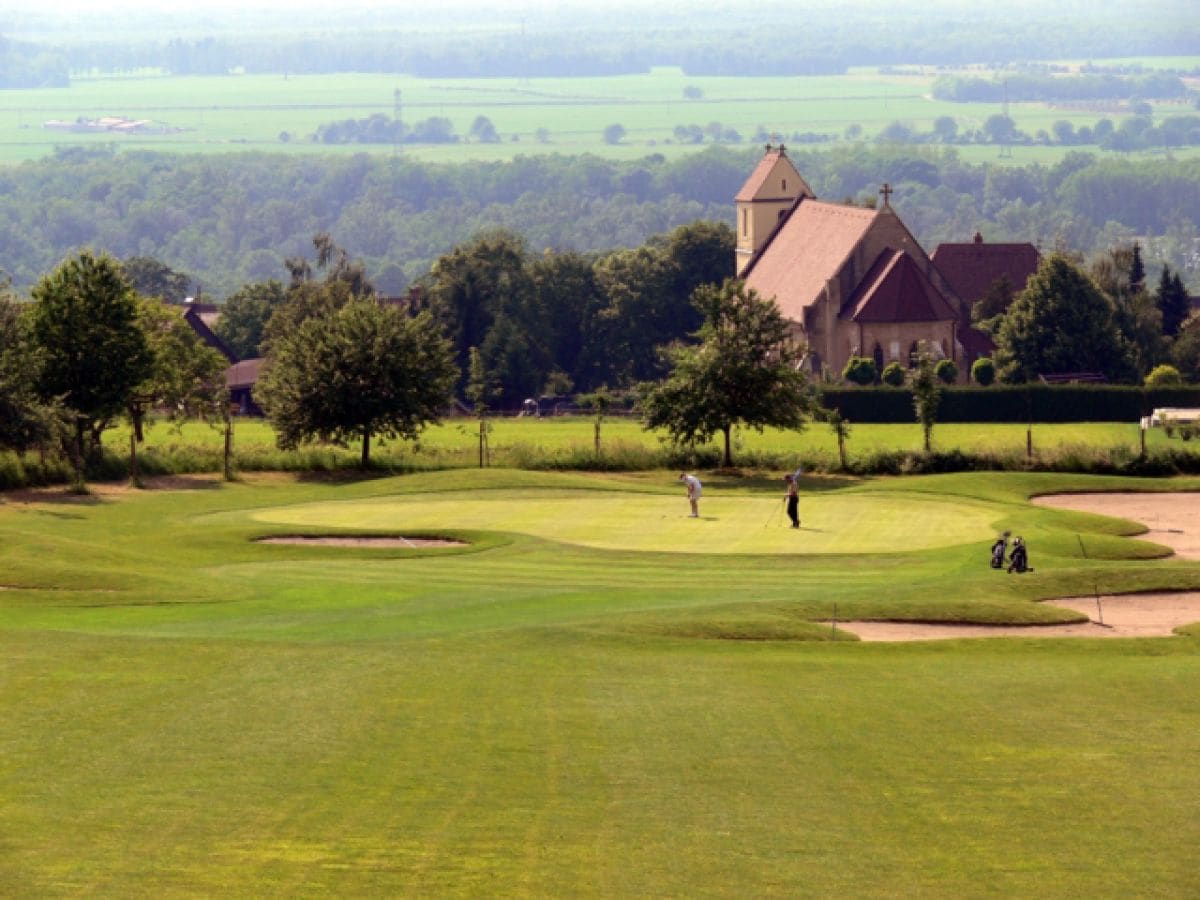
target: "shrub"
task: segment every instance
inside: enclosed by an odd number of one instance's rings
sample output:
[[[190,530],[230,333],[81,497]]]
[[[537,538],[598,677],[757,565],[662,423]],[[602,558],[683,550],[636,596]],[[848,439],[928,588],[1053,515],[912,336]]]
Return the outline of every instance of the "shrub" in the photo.
[[[843,379],[861,386],[866,386],[874,383],[877,376],[875,363],[872,358],[855,356],[848,360],[842,374]]]
[[[942,359],[937,362],[934,369],[934,373],[938,380],[944,384],[948,385],[952,384],[957,380],[958,374],[958,367],[951,359]]]
[[[905,369],[901,366],[899,362],[893,361],[884,367],[881,377],[881,380],[886,384],[893,387],[899,387],[903,386],[906,376]]]
[[[1144,383],[1148,387],[1157,387],[1183,385],[1183,379],[1178,369],[1168,364],[1162,364],[1155,367],[1146,377]]]
[[[994,361],[987,357],[981,357],[974,362],[971,369],[971,379],[976,383],[982,386],[989,386],[994,383],[996,375],[996,369]]]

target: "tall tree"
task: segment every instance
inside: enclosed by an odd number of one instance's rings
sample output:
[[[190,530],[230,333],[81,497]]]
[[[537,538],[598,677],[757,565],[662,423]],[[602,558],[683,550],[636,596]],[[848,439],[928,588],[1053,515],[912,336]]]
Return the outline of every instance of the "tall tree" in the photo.
[[[1164,358],[1165,350],[1161,316],[1153,300],[1144,288],[1144,268],[1141,262],[1139,245],[1135,244],[1113,248],[1093,261],[1091,271],[1093,280],[1112,302],[1114,310],[1114,324],[1127,341],[1139,380]]]
[[[454,345],[460,370],[465,372],[471,347],[481,348],[497,316],[503,311],[518,322],[524,322],[524,312],[530,308],[531,285],[526,265],[524,240],[512,232],[497,230],[478,235],[473,241],[458,246],[436,261],[429,274],[426,286],[430,305]]]
[[[361,439],[361,466],[369,468],[371,437],[416,439],[427,424],[435,423],[449,400],[458,375],[451,346],[428,311],[411,316],[393,307],[381,307],[371,299],[353,299],[344,306],[303,321],[296,330],[273,343],[264,374],[254,395],[276,428],[279,446],[288,449],[315,438],[342,446]]]
[[[192,279],[187,275],[176,271],[169,266],[152,257],[136,256],[124,260],[121,264],[125,276],[137,294],[147,297],[157,297],[173,304],[182,304],[189,295]]]
[[[1003,274],[992,282],[984,296],[976,301],[971,309],[971,318],[973,323],[982,329],[991,333],[998,324],[998,318],[1006,312],[1011,305],[1014,295],[1013,287],[1007,275]]]
[[[275,343],[293,332],[309,319],[322,317],[344,306],[353,299],[349,285],[344,282],[307,281],[293,284],[287,289],[284,301],[274,306],[265,324],[259,344],[261,355],[269,356]]]
[[[146,376],[130,393],[126,406],[126,413],[132,426],[130,450],[131,478],[138,482],[137,445],[143,442],[145,425],[151,410],[160,410],[178,424],[193,418],[203,418],[214,422],[223,420],[228,395],[224,375],[228,364],[224,356],[204,343],[187,323],[180,308],[167,305],[158,298],[139,297],[138,302],[138,322],[143,331],[153,362]]]
[[[805,378],[800,368],[800,354],[789,344],[787,324],[774,303],[745,288],[742,282],[727,280],[722,286],[708,285],[698,289],[693,300],[704,318],[694,344],[675,343],[663,349],[671,370],[665,381],[640,385],[641,402],[647,428],[665,428],[675,442],[688,445],[706,441],[719,432],[723,437],[723,459],[726,466],[733,465],[731,431],[739,423],[760,431],[767,426],[800,428],[809,405]]]
[[[214,331],[239,360],[262,356],[261,344],[266,324],[275,310],[284,303],[286,296],[284,286],[277,279],[268,281],[245,285],[224,301]]]
[[[138,318],[136,298],[117,261],[106,255],[96,256],[86,251],[66,261],[33,288],[30,326],[32,339],[42,356],[36,387],[44,400],[60,399],[68,415],[73,435],[71,448],[77,479],[82,482],[84,461],[98,451],[102,431],[125,407],[135,388],[147,378],[154,362]]]
[[[699,324],[699,316],[693,307],[681,312],[676,308],[672,287],[674,279],[673,265],[661,250],[647,246],[635,249],[615,251],[599,260],[595,268],[597,282],[607,297],[607,303],[601,317],[601,326],[607,334],[612,383],[620,385],[661,377],[665,368],[656,347],[687,335]]]
[[[609,377],[608,356],[604,346],[604,333],[598,320],[605,306],[606,298],[597,282],[593,257],[574,252],[548,252],[530,262],[528,269],[533,293],[533,306],[536,323],[535,330],[546,347],[555,368],[566,373],[577,388],[586,391],[596,388]]]
[[[21,451],[37,446],[46,446],[53,438],[57,417],[54,407],[39,401],[34,387],[37,364],[36,353],[30,345],[21,320],[21,308],[7,292],[3,290],[0,294],[0,448]]]
[[[1191,312],[1191,300],[1179,274],[1171,274],[1168,266],[1164,265],[1154,299],[1155,304],[1162,316],[1162,333],[1167,336],[1173,338],[1178,334],[1183,323]]]
[[[1135,241],[1132,246],[1129,265],[1129,281],[1131,289],[1135,291],[1143,289],[1145,285],[1145,267],[1142,259],[1140,245]]]
[[[1194,383],[1200,381],[1200,315],[1192,315],[1183,324],[1171,346],[1171,358],[1176,367],[1187,380]]]
[[[1037,271],[1001,320],[996,335],[996,364],[1003,380],[1011,382],[1027,382],[1042,374],[1089,371],[1102,372],[1112,381],[1133,380],[1134,368],[1127,344],[1116,326],[1114,305],[1087,276],[1061,254],[1055,253],[1043,258]]]

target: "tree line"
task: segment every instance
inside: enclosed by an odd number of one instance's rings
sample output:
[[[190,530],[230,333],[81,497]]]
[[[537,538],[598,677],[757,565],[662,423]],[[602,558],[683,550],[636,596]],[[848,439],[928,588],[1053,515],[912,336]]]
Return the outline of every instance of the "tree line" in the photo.
[[[426,425],[439,419],[454,396],[471,398],[480,417],[481,462],[486,432],[485,411],[535,391],[589,387],[601,413],[610,401],[609,387],[634,389],[647,428],[663,428],[675,443],[689,448],[722,434],[725,465],[731,465],[733,427],[799,427],[805,417],[825,417],[843,445],[847,423],[820,406],[803,373],[803,347],[792,346],[777,306],[727,276],[733,236],[726,227],[696,222],[637,249],[590,260],[575,254],[531,256],[511,233],[486,234],[440,258],[420,288],[401,302],[379,300],[361,265],[324,233],[313,238],[316,259],[289,258],[290,282],[250,285],[228,303],[219,329],[233,342],[236,322],[257,328],[256,349],[266,357],[255,393],[285,450],[312,441],[359,445],[365,469],[374,438],[416,440]],[[79,485],[100,452],[102,432],[119,416],[131,422],[130,470],[137,479],[137,446],[151,414],[229,420],[223,358],[200,341],[173,306],[143,292],[172,283],[173,272],[144,258],[124,264],[84,251],[38,281],[27,304],[0,296],[0,449],[57,452],[70,460]],[[1027,382],[1047,373],[1095,371],[1113,380],[1162,384],[1200,378],[1200,323],[1177,276],[1164,269],[1155,292],[1147,288],[1139,246],[1117,248],[1085,269],[1062,253],[1049,254],[1021,293],[1000,282],[976,307],[972,316],[997,342],[996,360],[979,360],[972,371],[977,381]],[[918,348],[909,377],[928,453],[942,380],[952,381]],[[856,358],[846,368],[848,379],[863,374],[871,361]]]
[[[731,10],[722,4],[666,3],[648,7],[625,2],[592,9],[528,9],[521,12],[455,4],[434,8],[338,8],[333,18],[324,10],[291,10],[285,19],[252,10],[194,13],[160,11],[140,28],[113,40],[111,20],[77,13],[44,23],[39,32],[59,32],[63,38],[38,48],[61,55],[73,71],[118,72],[157,68],[176,74],[212,74],[236,71],[289,73],[402,72],[441,78],[567,76],[642,73],[654,66],[678,66],[695,75],[798,75],[844,71],[845,67],[901,64],[956,65],[1048,59],[1190,54],[1195,46],[1195,23],[1171,0],[1148,0],[1132,16],[1125,10],[1071,0],[1049,7],[1032,4],[991,8],[940,6],[933,16],[924,3],[894,3],[883,20],[867,3],[795,7],[774,3]]]
[[[121,258],[152,257],[191,277],[188,293],[220,300],[247,284],[279,277],[283,259],[307,252],[314,233],[335,233],[383,294],[400,295],[443,254],[486,228],[501,227],[520,234],[530,248],[588,253],[640,246],[652,236],[696,220],[733,223],[733,197],[760,157],[759,149],[716,146],[672,161],[657,154],[626,161],[551,153],[460,165],[425,163],[406,158],[255,155],[188,156],[95,149],[64,149],[56,157],[0,170],[0,264],[21,294],[68,254],[86,247]],[[789,155],[820,197],[869,203],[885,180],[896,189],[891,201],[923,246],[965,241],[980,230],[988,241],[1030,241],[1044,248],[1068,246],[1090,255],[1138,237],[1153,274],[1164,262],[1192,281],[1197,270],[1195,209],[1200,208],[1200,160],[1120,160],[1074,151],[1052,166],[962,162],[951,146],[844,145],[832,150],[789,146]]]
[[[492,407],[519,408],[525,399],[546,393],[589,392],[603,387],[624,388],[662,374],[662,361],[656,348],[686,335],[700,323],[690,297],[701,284],[719,283],[733,275],[735,237],[724,223],[695,222],[654,237],[638,248],[586,254],[573,251],[531,252],[522,237],[506,230],[489,230],[441,255],[404,297],[386,301],[412,311],[428,311],[446,332],[459,374],[454,384],[461,394],[465,389],[473,351],[486,377],[478,399]],[[344,284],[355,296],[379,296],[361,267],[325,233],[316,237],[316,267],[299,258],[288,260],[288,281],[270,280],[245,285],[227,299],[215,329],[220,337],[240,357],[269,356],[273,334],[291,328],[300,297],[313,290],[314,274],[325,272],[323,284]]]
[[[1110,74],[1055,75],[1037,73],[1015,72],[989,78],[970,76],[941,76],[934,81],[931,91],[935,99],[968,103],[1000,103],[1006,100],[1017,102],[1056,102],[1090,100],[1122,100],[1177,99],[1188,95],[1187,85],[1174,73],[1156,72],[1125,76]]]
[[[588,338],[562,307],[587,276],[578,259],[530,260],[510,234],[484,237],[440,260],[423,295],[405,304],[379,301],[361,269],[327,234],[315,236],[316,266],[303,257],[290,260],[291,283],[268,286],[277,295],[263,318],[260,345],[265,358],[255,395],[275,429],[278,446],[288,450],[310,442],[361,445],[360,466],[368,469],[373,440],[413,439],[445,413],[455,395],[470,397],[480,418],[481,454],[486,430],[485,413],[539,353]],[[37,284],[27,305],[0,295],[0,450],[58,453],[71,461],[78,489],[100,456],[102,432],[119,416],[131,423],[130,474],[137,481],[137,446],[151,412],[230,421],[221,356],[201,343],[172,305],[138,292],[131,277],[164,279],[170,273],[145,261],[126,267],[109,256],[84,252],[65,261]],[[615,363],[592,360],[638,392],[648,428],[663,428],[679,445],[692,446],[722,433],[726,464],[732,464],[731,436],[734,425],[799,427],[814,403],[779,309],[732,279],[703,283],[722,272],[703,265],[715,250],[728,260],[730,235],[700,224],[668,235],[634,259],[611,261],[622,282],[612,286],[624,307],[592,311],[608,320],[606,351],[620,353],[635,343],[652,347],[656,362],[627,352]],[[635,308],[648,298],[633,296],[649,288],[658,291],[655,309]],[[602,413],[612,397],[602,384],[592,397]],[[528,344],[512,344],[516,327],[535,332]],[[668,282],[633,284],[646,270]],[[513,319],[530,312],[542,317],[537,323]],[[571,335],[553,330],[562,321],[570,325]],[[489,348],[498,333],[500,356]],[[700,270],[679,281],[690,264]]]

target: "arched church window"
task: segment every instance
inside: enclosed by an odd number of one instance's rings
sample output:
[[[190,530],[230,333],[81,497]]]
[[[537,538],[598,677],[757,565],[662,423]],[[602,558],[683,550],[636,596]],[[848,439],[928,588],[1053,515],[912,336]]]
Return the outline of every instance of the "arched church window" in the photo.
[[[743,235],[748,235],[748,210],[743,209],[742,214],[742,223]]]
[[[884,354],[883,349],[879,342],[876,342],[873,350],[873,357],[877,372],[882,372],[884,365]]]
[[[910,346],[909,353],[909,368],[915,368],[917,364],[919,355],[919,347],[917,342],[913,341]]]

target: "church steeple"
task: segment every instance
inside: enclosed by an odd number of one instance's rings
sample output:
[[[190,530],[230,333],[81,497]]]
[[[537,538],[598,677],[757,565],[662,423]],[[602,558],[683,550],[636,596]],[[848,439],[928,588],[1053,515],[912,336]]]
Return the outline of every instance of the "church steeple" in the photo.
[[[786,154],[786,150],[782,142],[776,147],[768,142],[763,158],[735,197],[737,228],[736,270],[739,277],[754,257],[762,248],[779,223],[801,197],[815,198],[815,194],[800,175]]]

